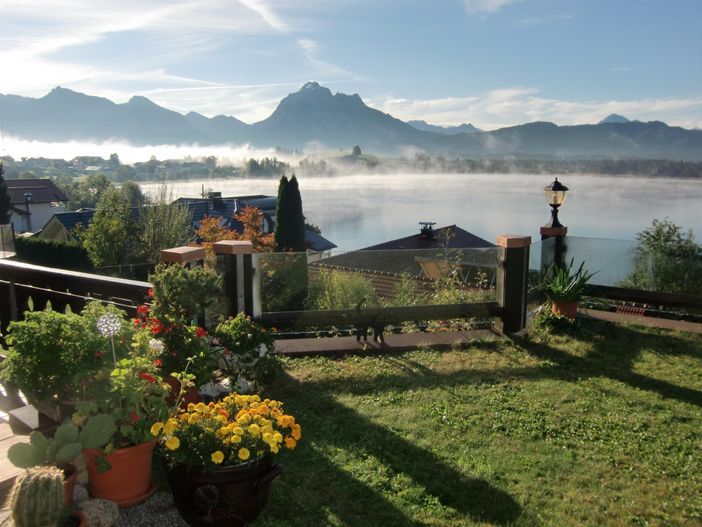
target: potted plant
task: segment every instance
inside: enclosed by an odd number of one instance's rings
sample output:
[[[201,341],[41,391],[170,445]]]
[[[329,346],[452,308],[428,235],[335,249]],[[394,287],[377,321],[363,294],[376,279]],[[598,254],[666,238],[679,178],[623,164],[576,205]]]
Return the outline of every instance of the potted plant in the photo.
[[[61,527],[67,525],[83,527],[85,522],[80,512],[69,510],[64,503],[63,484],[63,472],[57,467],[44,466],[30,468],[19,474],[11,491],[8,500],[8,504],[15,527]]]
[[[10,323],[6,340],[8,345],[7,358],[0,366],[0,378],[18,388],[35,407],[59,423],[73,413],[73,404],[78,394],[81,377],[89,377],[105,365],[105,358],[109,353],[109,343],[95,331],[93,321],[97,315],[115,310],[103,307],[97,301],[88,305],[80,315],[67,311],[63,313],[48,308],[41,311],[28,311],[24,313],[24,319]]]
[[[192,404],[184,412],[152,426],[151,433],[158,438],[160,445],[159,451],[170,467],[169,477],[175,504],[183,518],[192,526],[221,526],[244,525],[258,516],[267,501],[271,481],[282,472],[282,466],[273,462],[273,456],[283,448],[294,449],[301,437],[301,429],[293,416],[284,413],[282,403],[270,399],[261,400],[259,396],[231,394],[219,402]]]
[[[94,497],[111,500],[124,507],[142,502],[155,492],[155,488],[151,483],[151,468],[154,443],[150,433],[152,423],[162,420],[168,413],[166,399],[170,389],[162,380],[159,374],[158,351],[151,346],[151,334],[141,329],[133,333],[130,350],[126,357],[117,359],[113,367],[98,371],[90,383],[84,384],[83,391],[86,398],[78,403],[73,418],[82,428],[81,434],[90,428],[96,420],[100,420],[109,437],[102,447],[89,447],[83,450],[89,475],[89,490]]]
[[[174,395],[179,391],[180,383],[172,374],[185,371],[186,366],[190,375],[194,376],[195,387],[210,382],[219,358],[217,351],[210,346],[210,338],[204,328],[197,322],[203,320],[207,308],[213,304],[219,292],[220,280],[215,273],[202,267],[188,268],[178,265],[159,265],[149,278],[154,287],[149,293],[152,302],[138,307],[138,316],[134,321],[135,327],[146,329],[159,341],[161,350],[160,359],[165,380],[172,385]]]
[[[218,365],[231,380],[230,384],[234,391],[241,393],[248,393],[252,392],[256,384],[271,366],[271,362],[276,361],[272,353],[274,349],[273,335],[242,312],[236,316],[219,323],[214,332],[213,343],[222,347]]]
[[[553,265],[550,270],[546,273],[546,277],[540,285],[539,289],[543,291],[545,295],[551,303],[551,309],[554,314],[558,316],[563,316],[572,319],[576,317],[578,307],[578,303],[584,294],[588,281],[597,273],[590,273],[584,269],[584,262],[580,264],[577,271],[573,272],[573,268],[574,260],[572,259],[567,267]]]
[[[70,506],[73,502],[73,491],[76,474],[75,466],[70,463],[79,456],[84,448],[97,448],[106,444],[110,438],[110,419],[105,417],[93,419],[81,432],[72,421],[67,421],[57,428],[53,436],[48,438],[36,430],[30,434],[29,443],[14,443],[8,450],[7,454],[9,461],[19,468],[31,468],[37,466],[54,466],[61,469],[64,475],[64,503]]]

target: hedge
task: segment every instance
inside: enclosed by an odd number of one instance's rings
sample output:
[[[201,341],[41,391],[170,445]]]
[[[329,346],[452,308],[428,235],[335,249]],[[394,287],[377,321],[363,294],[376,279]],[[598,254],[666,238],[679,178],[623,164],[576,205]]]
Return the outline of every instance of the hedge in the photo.
[[[92,264],[84,247],[79,242],[67,242],[43,239],[31,237],[17,237],[15,241],[15,248],[17,260],[38,265],[85,271],[89,271],[93,269]]]

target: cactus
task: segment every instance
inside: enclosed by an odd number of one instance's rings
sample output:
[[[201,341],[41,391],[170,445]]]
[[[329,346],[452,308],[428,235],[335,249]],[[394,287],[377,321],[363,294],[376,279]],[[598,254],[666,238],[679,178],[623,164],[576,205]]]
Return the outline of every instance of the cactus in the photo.
[[[9,496],[8,503],[16,527],[56,527],[64,512],[63,471],[55,467],[43,466],[28,469],[18,476]]]
[[[102,447],[108,443],[116,431],[115,419],[111,415],[105,414],[98,414],[89,418],[87,422],[81,431],[79,439],[84,448],[98,448]]]
[[[72,422],[66,422],[57,429],[53,438],[47,438],[40,432],[32,432],[29,443],[17,443],[8,448],[8,459],[16,466],[20,468],[29,468],[34,466],[48,464],[59,465],[68,463],[80,454],[84,446],[80,440],[78,429]]]

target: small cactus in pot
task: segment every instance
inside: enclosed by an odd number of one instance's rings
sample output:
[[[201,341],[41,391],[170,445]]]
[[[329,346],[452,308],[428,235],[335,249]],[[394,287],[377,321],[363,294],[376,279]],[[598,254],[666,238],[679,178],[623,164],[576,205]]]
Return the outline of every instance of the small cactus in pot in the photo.
[[[55,527],[64,516],[64,498],[63,483],[64,475],[62,470],[56,467],[46,466],[40,466],[31,468],[18,475],[9,497],[8,502],[12,517],[16,527]]]

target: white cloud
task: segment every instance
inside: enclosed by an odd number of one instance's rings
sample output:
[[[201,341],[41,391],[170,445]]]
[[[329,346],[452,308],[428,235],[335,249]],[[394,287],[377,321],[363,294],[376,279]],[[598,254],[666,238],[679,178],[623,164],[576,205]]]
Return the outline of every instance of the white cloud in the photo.
[[[303,52],[305,58],[308,65],[312,66],[319,75],[354,77],[351,73],[340,67],[322,60],[318,57],[319,51],[319,46],[316,41],[306,38],[302,38],[297,40],[298,45]]]
[[[561,125],[596,123],[610,113],[622,114],[631,119],[638,119],[643,121],[661,120],[670,124],[690,128],[702,125],[702,95],[688,98],[652,98],[629,100],[571,101],[538,96],[538,90],[533,88],[514,87],[495,90],[475,96],[417,100],[401,99],[389,97],[381,99],[368,99],[368,103],[376,108],[404,120],[421,119],[433,124],[456,125],[469,122],[481,128],[489,130],[535,121],[551,121]]]
[[[251,9],[261,16],[261,18],[273,28],[279,31],[289,31],[289,25],[279,17],[268,4],[261,0],[238,0],[243,4]]]
[[[473,13],[492,13],[507,5],[520,0],[464,0],[464,5],[467,11]]]

